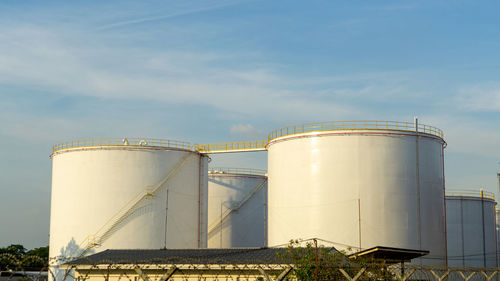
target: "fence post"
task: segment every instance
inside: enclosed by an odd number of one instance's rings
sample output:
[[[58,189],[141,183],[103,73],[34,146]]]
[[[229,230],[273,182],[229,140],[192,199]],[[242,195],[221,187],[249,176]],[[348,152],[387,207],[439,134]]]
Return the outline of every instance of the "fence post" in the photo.
[[[416,270],[417,269],[410,269],[407,275],[406,273],[405,275],[404,268],[402,268],[402,274],[400,274],[396,271],[398,270],[390,269],[390,271],[391,271],[395,274],[399,281],[405,281],[411,277]]]
[[[267,281],[272,281],[271,277],[263,270],[265,269],[261,269],[263,268],[259,266],[257,269],[258,269],[258,270],[264,277]]]
[[[166,281],[174,274],[177,269],[177,268],[174,264],[160,279],[159,281]]]
[[[292,266],[288,266],[276,279],[276,281],[281,281],[285,279],[286,277],[291,271],[293,269]]]
[[[498,271],[494,271],[489,277],[484,270],[479,271],[486,277],[487,281],[490,281],[497,272]]]
[[[351,278],[349,275],[344,269],[340,268],[339,267],[339,271],[349,280],[347,281],[354,281],[358,280],[366,269],[367,268],[361,268],[361,269],[355,276]]]
[[[145,281],[150,281],[148,276],[145,274],[144,273],[140,267],[139,266],[135,266],[134,270],[139,276],[139,277]],[[108,281],[107,279],[106,281]]]
[[[443,280],[449,275],[450,271],[451,270],[447,270],[447,272],[443,275],[441,277],[438,275],[431,269],[430,272],[436,277],[437,281],[441,281]]]
[[[473,277],[476,273],[477,272],[473,272],[468,276],[466,277],[462,271],[458,271],[458,273],[462,276],[465,281],[467,281]]]

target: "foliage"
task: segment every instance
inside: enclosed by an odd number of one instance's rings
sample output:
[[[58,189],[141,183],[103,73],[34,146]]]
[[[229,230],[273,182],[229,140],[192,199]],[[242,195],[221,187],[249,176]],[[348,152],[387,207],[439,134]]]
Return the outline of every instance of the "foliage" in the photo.
[[[23,245],[15,244],[13,244],[9,246],[4,248],[0,248],[0,253],[4,253],[14,255],[15,257],[20,258],[26,253],[26,250]]]
[[[42,247],[33,249],[27,252],[23,258],[23,263],[26,267],[37,268],[41,268],[45,267],[48,263],[49,253],[49,248],[47,245],[46,247]]]
[[[362,259],[352,259],[346,256],[345,251],[339,251],[332,247],[326,247],[322,245],[317,246],[312,242],[307,242],[304,247],[299,245],[302,244],[297,240],[291,240],[286,252],[278,256],[287,263],[294,265],[294,269],[293,273],[299,281],[347,280],[339,269],[343,269],[349,276],[354,277],[363,267],[367,272],[357,280],[394,280],[393,276],[387,271],[385,267],[378,264],[371,264]],[[316,266],[318,269],[316,273]]]
[[[49,251],[49,246],[37,248],[28,251],[21,245],[17,244],[13,244],[4,248],[0,248],[0,270],[12,270],[16,271],[29,270],[40,270],[47,267],[48,263]]]

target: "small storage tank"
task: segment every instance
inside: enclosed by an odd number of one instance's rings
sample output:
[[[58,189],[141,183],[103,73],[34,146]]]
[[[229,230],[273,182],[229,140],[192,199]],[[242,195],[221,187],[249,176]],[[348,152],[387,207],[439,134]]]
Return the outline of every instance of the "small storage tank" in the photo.
[[[267,210],[267,180],[266,171],[253,169],[223,168],[210,168],[208,175],[208,248],[258,247],[263,247],[267,245],[266,240]]]
[[[53,161],[50,233],[50,257],[52,266],[71,258],[82,256],[109,249],[201,248],[206,247],[207,213],[207,195],[208,165],[207,156],[194,151],[189,143],[174,141],[150,139],[132,139],[102,139],[71,142],[55,145],[51,156]],[[62,273],[53,268],[56,272],[56,280],[62,279]]]
[[[497,263],[499,267],[500,265],[500,208],[499,210],[497,205],[496,210],[496,222],[497,240]],[[500,173],[497,173],[498,185],[498,191],[500,195]]]
[[[497,206],[496,211],[496,222],[497,246],[496,251],[497,249],[497,265],[500,266],[500,208],[499,210]]]
[[[446,265],[446,256],[443,159],[445,142],[442,131],[434,127],[415,123],[383,121],[334,121],[291,126],[270,133],[268,147],[268,175],[269,181],[268,204],[268,242],[270,246],[287,244],[291,239],[320,238],[335,243],[336,248],[343,249],[350,247],[354,250],[381,246],[430,251],[429,255],[415,262],[430,265]]]
[[[459,267],[465,266],[474,267],[497,267],[497,259],[496,254],[497,250],[495,208],[496,204],[493,193],[486,192],[482,191],[447,191],[446,196],[447,226],[448,265]]]

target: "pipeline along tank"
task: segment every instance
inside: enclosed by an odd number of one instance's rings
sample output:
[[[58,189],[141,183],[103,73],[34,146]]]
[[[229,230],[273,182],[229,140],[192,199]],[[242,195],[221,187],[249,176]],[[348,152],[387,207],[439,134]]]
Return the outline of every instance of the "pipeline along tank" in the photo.
[[[448,256],[448,265],[451,266],[461,267],[465,266],[470,267],[497,267],[497,233],[496,229],[495,208],[496,204],[493,193],[486,192],[482,191],[447,191],[446,196],[447,230]]]
[[[335,243],[336,248],[345,249],[349,247],[365,249],[377,246],[383,246],[430,251],[429,255],[415,262],[430,265],[446,265],[446,255],[443,158],[445,144],[442,131],[430,126],[414,123],[383,121],[334,121],[291,126],[276,130],[269,135],[268,152],[268,242],[270,246],[287,244],[292,239],[320,238]]]
[[[267,179],[266,172],[262,170],[250,169],[228,168],[210,168],[208,175],[208,248],[258,247],[263,247],[267,245],[266,241],[267,191]]]
[[[207,157],[193,150],[191,145],[184,142],[150,139],[96,139],[84,141],[76,141],[55,145],[51,156],[53,161],[50,233],[50,249],[51,267],[65,260],[109,249],[117,249],[200,248],[206,247],[207,212]],[[62,278],[61,273],[54,267],[57,281]]]

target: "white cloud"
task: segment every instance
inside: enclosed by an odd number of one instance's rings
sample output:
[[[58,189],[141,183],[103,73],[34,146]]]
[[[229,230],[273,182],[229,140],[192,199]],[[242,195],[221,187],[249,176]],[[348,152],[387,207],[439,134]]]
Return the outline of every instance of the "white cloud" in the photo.
[[[418,72],[396,71],[361,72],[366,68],[346,67],[356,73],[346,73],[330,76],[308,76],[308,69],[291,61],[291,65],[280,65],[262,53],[266,48],[242,52],[241,39],[235,46],[221,42],[217,52],[210,48],[212,40],[225,40],[226,30],[237,30],[239,26],[215,23],[210,20],[185,24],[171,24],[166,19],[217,8],[239,2],[229,0],[222,3],[214,0],[202,4],[188,1],[173,1],[163,5],[163,11],[140,8],[144,5],[161,6],[154,3],[135,2],[130,10],[117,9],[114,4],[104,4],[107,9],[97,9],[82,5],[77,17],[68,22],[67,8],[48,7],[44,14],[34,10],[29,16],[9,17],[0,20],[0,84],[3,88],[16,90],[30,97],[40,91],[56,96],[71,96],[78,110],[47,114],[47,108],[23,106],[22,99],[0,100],[0,134],[12,144],[22,139],[28,149],[16,150],[6,146],[0,152],[4,158],[16,159],[15,163],[6,162],[4,166],[10,168],[12,176],[21,179],[24,185],[29,178],[31,189],[48,187],[51,174],[42,172],[49,169],[50,161],[43,155],[45,166],[40,165],[40,154],[48,154],[50,146],[56,142],[83,137],[129,136],[168,137],[189,135],[189,142],[206,142],[195,127],[192,134],[176,128],[172,123],[187,123],[180,117],[154,119],[155,113],[146,112],[151,104],[189,111],[185,104],[196,105],[196,112],[186,112],[198,125],[206,128],[214,123],[203,121],[222,116],[234,123],[220,138],[240,138],[246,140],[265,139],[270,130],[289,125],[319,121],[353,119],[404,120],[413,116],[414,112],[421,117],[422,122],[442,128],[448,142],[447,155],[464,154],[485,166],[483,160],[499,159],[500,132],[497,120],[475,121],[467,118],[468,111],[500,112],[500,85],[494,83],[461,88],[452,103],[438,104],[440,100],[449,101],[449,96],[437,96],[432,90],[432,80],[436,70],[422,69]],[[254,154],[243,157],[231,153],[220,164],[226,166],[261,167],[267,158]],[[329,28],[361,32],[367,23],[367,19],[350,19],[336,24],[332,23]],[[121,104],[143,103],[133,115],[117,107],[102,105],[117,101]],[[388,12],[397,12],[419,8],[411,4],[399,4],[377,7]],[[484,178],[474,177],[461,163],[452,173],[482,183]],[[344,65],[325,62],[324,67],[333,67],[332,72],[340,71]],[[1,183],[12,191],[19,184],[13,180],[11,185],[4,178]],[[98,109],[88,110],[81,107],[97,105]],[[33,25],[22,23],[18,18],[28,19]],[[438,111],[448,115],[426,115]],[[290,74],[299,67],[301,74]],[[216,114],[206,117],[206,110]],[[303,49],[299,55],[308,55]],[[213,164],[222,157],[217,155]]]
[[[252,67],[230,66],[225,61],[239,56],[244,58],[255,54],[222,54],[207,52],[189,52],[176,49],[155,50],[146,52],[124,47],[120,48],[104,47],[110,42],[88,35],[87,40],[80,38],[78,42],[86,41],[85,45],[75,44],[72,36],[82,36],[82,34],[72,35],[56,29],[46,29],[30,26],[23,27],[0,27],[0,39],[7,44],[0,45],[0,83],[74,96],[89,96],[112,99],[142,99],[168,103],[208,105],[224,111],[231,111],[251,116],[267,116],[273,120],[282,116],[295,116],[308,119],[317,119],[323,117],[330,119],[360,113],[355,108],[331,98],[335,91],[310,90],[312,85],[319,85],[320,81],[310,81],[307,77],[299,79],[278,74],[277,70],[265,63],[258,63],[262,58],[256,57]],[[328,99],[316,99],[317,94],[324,97]],[[341,77],[341,81],[354,78]],[[361,89],[359,94],[364,95],[365,89]],[[338,80],[333,76],[330,81]]]
[[[242,1],[231,1],[219,1],[215,3],[205,3],[205,5],[199,5],[195,8],[185,8],[178,10],[176,9],[172,12],[161,15],[155,16],[148,16],[142,17],[121,21],[119,21],[102,26],[97,29],[102,30],[113,28],[126,26],[136,24],[140,24],[155,21],[163,20],[185,15],[206,11],[213,10],[225,7],[242,3]]]
[[[243,124],[239,124],[237,125],[233,125],[230,130],[230,133],[238,135],[239,134],[244,134],[253,133],[257,130],[252,125],[248,124],[244,125]]]
[[[242,137],[256,140],[265,138],[265,134],[266,133],[261,130],[257,130],[253,125],[249,124],[236,124],[238,125],[233,125],[230,130],[230,134],[234,136]]]
[[[382,10],[380,11],[394,12],[411,11],[416,9],[420,7],[415,3],[399,2],[395,2],[397,3],[394,3],[386,5],[381,5],[376,7],[375,9]]]
[[[464,87],[459,90],[458,94],[455,98],[455,102],[459,108],[469,111],[474,111],[495,112],[500,111],[500,86],[496,83],[488,83],[481,85],[476,85]]]
[[[421,116],[421,120],[427,124],[438,127],[443,130],[446,140],[448,144],[447,151],[452,153],[456,153],[474,155],[479,157],[496,158],[500,159],[500,151],[497,146],[500,142],[500,133],[496,122],[488,122],[477,120],[456,114],[450,114],[448,115],[441,115]]]

